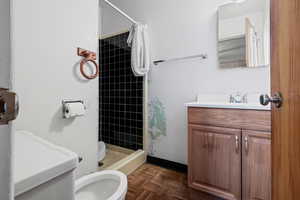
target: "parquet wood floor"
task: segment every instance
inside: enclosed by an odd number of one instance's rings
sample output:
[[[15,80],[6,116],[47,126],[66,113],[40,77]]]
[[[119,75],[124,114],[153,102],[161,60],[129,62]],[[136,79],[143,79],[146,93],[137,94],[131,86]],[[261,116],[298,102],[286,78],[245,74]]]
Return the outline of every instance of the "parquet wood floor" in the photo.
[[[154,165],[146,163],[139,168],[134,172],[128,176],[128,192],[125,200],[223,200],[221,199],[192,189],[187,186],[187,174],[167,169]]]

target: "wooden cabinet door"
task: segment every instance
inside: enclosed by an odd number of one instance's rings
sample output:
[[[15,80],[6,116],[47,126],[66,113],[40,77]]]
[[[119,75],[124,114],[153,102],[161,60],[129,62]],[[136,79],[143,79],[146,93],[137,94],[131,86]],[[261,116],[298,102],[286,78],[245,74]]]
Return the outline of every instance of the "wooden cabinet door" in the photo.
[[[242,130],[243,139],[242,148],[243,148],[242,161],[242,174],[243,190],[242,192],[243,196],[243,200],[271,200],[271,133],[267,132],[254,131]]]
[[[198,125],[193,125],[189,124],[188,153],[189,151],[188,160],[188,178],[189,186],[195,189],[210,193],[229,200],[238,200],[241,196],[241,141],[240,143],[241,135],[241,129],[235,129]]]

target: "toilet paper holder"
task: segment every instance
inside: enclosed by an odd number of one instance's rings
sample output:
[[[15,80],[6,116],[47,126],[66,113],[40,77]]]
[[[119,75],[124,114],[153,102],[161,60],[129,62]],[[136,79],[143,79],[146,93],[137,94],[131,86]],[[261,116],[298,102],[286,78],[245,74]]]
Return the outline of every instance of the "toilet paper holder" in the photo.
[[[83,100],[62,100],[62,110],[63,118],[66,118],[66,114],[69,112],[67,107],[66,105],[70,103],[82,103],[84,107],[85,111],[86,109],[86,107]]]

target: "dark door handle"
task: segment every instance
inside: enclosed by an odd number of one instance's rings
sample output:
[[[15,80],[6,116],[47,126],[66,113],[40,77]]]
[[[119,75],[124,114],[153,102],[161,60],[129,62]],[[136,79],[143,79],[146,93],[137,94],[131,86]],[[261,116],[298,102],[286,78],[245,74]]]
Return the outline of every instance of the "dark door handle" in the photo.
[[[8,90],[9,89],[0,88],[0,124],[6,124],[10,121],[14,120],[17,116],[19,111],[19,103],[17,94]]]
[[[283,100],[282,95],[278,92],[276,92],[273,97],[270,97],[266,94],[260,96],[260,101],[261,105],[264,105],[265,106],[269,104],[270,103],[275,103],[273,104],[277,107],[275,108],[280,108],[282,106]]]

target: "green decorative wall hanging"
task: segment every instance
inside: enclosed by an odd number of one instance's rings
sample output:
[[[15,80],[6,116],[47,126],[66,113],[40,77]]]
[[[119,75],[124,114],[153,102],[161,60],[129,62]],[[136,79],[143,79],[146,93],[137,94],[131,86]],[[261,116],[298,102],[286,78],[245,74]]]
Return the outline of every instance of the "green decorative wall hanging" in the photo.
[[[149,102],[149,134],[151,138],[152,141],[150,145],[150,149],[149,153],[152,154],[154,153],[154,142],[159,138],[162,136],[166,136],[167,134],[167,128],[166,121],[165,108],[162,102],[156,97]]]

